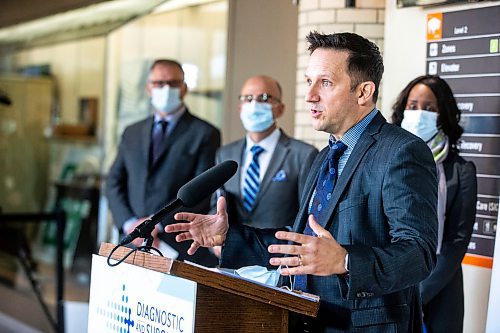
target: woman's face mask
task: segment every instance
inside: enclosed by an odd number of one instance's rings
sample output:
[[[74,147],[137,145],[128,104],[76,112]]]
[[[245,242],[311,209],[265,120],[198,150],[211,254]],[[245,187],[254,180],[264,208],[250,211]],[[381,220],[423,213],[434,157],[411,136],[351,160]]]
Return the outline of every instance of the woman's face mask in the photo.
[[[404,117],[401,124],[401,127],[419,137],[426,142],[436,135],[438,131],[437,124],[437,112],[434,112],[422,110],[404,110]]]
[[[245,129],[250,132],[262,132],[270,128],[274,122],[272,110],[272,105],[269,103],[265,103],[257,102],[251,101],[253,102],[242,104],[240,114],[240,118]]]
[[[180,98],[180,88],[172,87],[166,85],[160,88],[158,87],[152,88],[151,93],[151,103],[154,108],[158,111],[169,114],[177,110],[181,106],[182,102]]]

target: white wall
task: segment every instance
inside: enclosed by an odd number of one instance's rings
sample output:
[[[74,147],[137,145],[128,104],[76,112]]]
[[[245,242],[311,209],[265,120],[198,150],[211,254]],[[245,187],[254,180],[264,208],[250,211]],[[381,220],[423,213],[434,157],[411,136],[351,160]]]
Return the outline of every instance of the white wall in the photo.
[[[295,137],[314,145],[319,149],[325,147],[328,141],[328,134],[324,132],[313,130],[310,113],[306,107],[305,98],[307,87],[305,80],[305,71],[310,57],[307,48],[306,35],[312,31],[318,31],[324,33],[354,32],[364,36],[376,44],[383,54],[384,46],[384,14],[385,0],[356,0],[356,8],[346,8],[345,0],[300,0],[297,45],[296,91],[295,110]]]
[[[286,131],[289,135],[293,135],[293,129],[295,109],[295,78],[298,16],[298,10],[291,0],[235,0],[229,2],[228,35],[228,46],[226,85],[224,92],[224,114],[223,137],[224,144],[241,138],[245,133],[240,120],[238,110],[238,97],[242,85],[247,78],[254,75],[265,74],[278,80],[282,86],[283,94],[283,101],[286,106],[285,114],[278,120],[278,125]]]
[[[498,2],[427,7],[414,7],[398,9],[394,0],[386,0],[384,63],[386,67],[383,81],[382,92],[382,109],[386,118],[390,118],[391,108],[398,94],[406,85],[410,81],[417,76],[425,74],[426,42],[426,14],[436,12],[446,12],[498,5]],[[464,327],[464,332],[484,332],[485,328],[491,275],[492,270],[463,264],[464,276],[465,310]]]
[[[463,264],[464,286],[464,314],[464,332],[477,333],[485,332],[487,313],[491,276],[491,269],[490,269]]]
[[[426,37],[426,11],[420,7],[414,7],[403,9],[397,9],[395,0],[386,0],[384,46],[384,58],[385,72],[383,76],[382,95],[382,111],[388,120],[390,118],[391,108],[398,94],[410,80],[425,73]]]

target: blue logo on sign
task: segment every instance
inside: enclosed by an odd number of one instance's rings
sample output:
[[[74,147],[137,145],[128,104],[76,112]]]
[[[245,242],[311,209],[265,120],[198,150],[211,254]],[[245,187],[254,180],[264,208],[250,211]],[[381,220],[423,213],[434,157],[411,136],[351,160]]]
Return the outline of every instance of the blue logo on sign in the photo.
[[[128,304],[129,300],[126,290],[125,284],[123,284],[121,289],[121,298],[117,301],[108,300],[106,306],[97,308],[97,314],[106,318],[106,329],[112,332],[123,333],[130,333],[130,329],[134,327],[135,323],[131,318],[131,309]]]

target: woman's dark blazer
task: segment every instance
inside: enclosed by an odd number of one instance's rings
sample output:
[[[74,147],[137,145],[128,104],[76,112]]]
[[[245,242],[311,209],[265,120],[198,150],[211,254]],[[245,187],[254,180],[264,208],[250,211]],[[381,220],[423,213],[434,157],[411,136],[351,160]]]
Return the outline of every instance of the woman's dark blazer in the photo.
[[[446,176],[447,190],[447,199],[443,238],[441,251],[437,258],[437,265],[426,280],[422,282],[421,286],[424,316],[424,320],[429,332],[463,332],[464,301],[463,282],[461,263],[469,244],[475,220],[477,193],[476,169],[472,162],[467,162],[455,152],[451,152],[443,164]]]

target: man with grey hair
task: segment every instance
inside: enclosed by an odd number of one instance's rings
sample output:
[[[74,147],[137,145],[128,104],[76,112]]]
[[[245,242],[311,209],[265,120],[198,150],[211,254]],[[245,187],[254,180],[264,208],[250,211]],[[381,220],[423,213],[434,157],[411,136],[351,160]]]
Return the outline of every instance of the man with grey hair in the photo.
[[[106,182],[106,193],[115,224],[123,234],[128,234],[139,224],[177,197],[178,189],[190,180],[214,165],[215,152],[220,145],[220,133],[215,127],[191,114],[183,101],[187,91],[183,68],[177,61],[165,59],[155,60],[151,67],[146,87],[146,91],[151,100],[154,115],[129,126],[124,130],[116,158],[109,172]],[[218,262],[217,258],[206,249],[193,257],[186,254],[187,245],[176,243],[172,236],[158,231],[164,229],[160,227],[153,233],[168,246],[162,246],[166,251],[165,255],[182,260],[186,259],[206,266],[215,266]],[[209,208],[209,197],[194,210],[198,212],[207,212]],[[134,244],[140,246],[142,239],[137,239]]]

